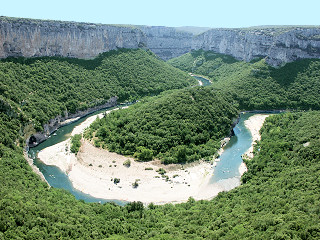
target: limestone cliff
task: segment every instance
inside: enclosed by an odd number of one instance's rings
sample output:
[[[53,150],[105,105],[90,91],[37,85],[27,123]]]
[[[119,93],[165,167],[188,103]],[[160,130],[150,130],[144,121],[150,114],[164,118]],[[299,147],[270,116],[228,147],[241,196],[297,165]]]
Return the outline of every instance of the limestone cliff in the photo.
[[[44,141],[55,131],[62,126],[69,124],[81,118],[99,110],[107,108],[116,106],[117,104],[117,97],[111,97],[105,104],[86,109],[87,110],[79,111],[73,114],[69,114],[68,112],[65,112],[64,116],[59,115],[52,119],[46,124],[44,124],[43,128],[45,129],[41,132],[38,132],[29,136],[26,142],[27,147],[33,147]]]
[[[136,26],[139,28],[145,33],[147,41],[147,47],[153,52],[161,58],[166,60],[188,53],[191,49],[193,34],[188,32],[180,31],[174,28],[169,27],[155,26]]]
[[[58,56],[82,58],[86,59],[95,57],[100,53],[119,48],[136,48],[146,46],[146,40],[145,36],[139,29],[130,27],[96,24],[56,21],[36,20],[30,19],[16,18],[0,17],[0,58],[5,58],[11,56],[15,57],[22,56],[27,57],[50,56]]]
[[[268,63],[275,66],[303,58],[320,58],[320,28],[312,27],[260,27],[244,29],[213,29],[196,36],[189,32],[181,31],[176,28],[153,26],[124,26],[41,20],[17,18],[0,17],[0,58],[24,56],[25,57],[50,56],[58,56],[82,58],[86,59],[95,57],[100,53],[119,48],[135,48],[144,47],[148,48],[161,58],[165,60],[176,57],[188,52],[192,49],[198,49],[211,50],[220,53],[231,55],[238,59],[248,61],[261,57],[266,57]]]
[[[211,50],[220,53],[231,55],[240,60],[250,61],[255,58],[266,57],[267,62],[271,65],[276,66],[299,59],[306,58],[320,58],[320,28],[312,27],[288,27],[286,28],[277,28],[233,29],[213,29],[194,37],[192,47],[192,49],[198,49]]]

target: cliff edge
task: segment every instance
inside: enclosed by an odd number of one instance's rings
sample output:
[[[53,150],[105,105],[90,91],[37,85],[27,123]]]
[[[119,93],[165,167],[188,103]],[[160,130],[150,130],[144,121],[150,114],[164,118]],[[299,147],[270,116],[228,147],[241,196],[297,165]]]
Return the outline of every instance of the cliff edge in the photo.
[[[266,58],[267,63],[273,66],[278,66],[284,63],[291,62],[299,59],[308,58],[320,58],[320,27],[293,27],[285,27],[265,28],[261,27],[244,29],[213,29],[208,31],[193,38],[192,49],[198,49],[211,50],[215,52],[230,55],[240,60],[249,61],[258,58]]]
[[[17,18],[0,17],[0,58],[13,57],[31,57],[54,56],[72,57],[77,58],[88,59],[96,57],[98,54],[119,48],[137,48],[146,46],[146,39],[144,34],[137,28],[121,26],[84,23],[29,19]]]
[[[265,58],[270,65],[275,66],[305,58],[320,58],[320,28],[312,26],[276,26],[233,29],[212,29],[196,36],[190,32],[182,31],[177,28],[157,26],[136,26],[114,25],[97,24],[29,19],[20,18],[0,17],[0,58],[24,56],[23,57],[57,56],[87,59],[96,57],[100,53],[119,48],[148,48],[161,58],[167,60],[184,54],[193,49],[211,50],[215,52],[230,55],[240,60],[249,61],[258,58]]]

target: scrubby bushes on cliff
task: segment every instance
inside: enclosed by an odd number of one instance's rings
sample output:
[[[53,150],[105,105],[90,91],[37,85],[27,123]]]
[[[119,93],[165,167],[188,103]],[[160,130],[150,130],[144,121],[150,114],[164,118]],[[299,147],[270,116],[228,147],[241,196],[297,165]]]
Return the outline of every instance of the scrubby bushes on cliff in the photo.
[[[92,60],[88,60],[61,58],[33,58],[29,59],[19,58],[18,59],[12,58],[0,61],[0,93],[4,98],[9,99],[21,109],[34,124],[37,131],[42,130],[42,125],[52,118],[67,111],[73,113],[79,110],[83,110],[98,105],[106,103],[109,98],[117,95],[120,101],[129,101],[137,99],[143,96],[157,94],[165,90],[180,88],[190,85],[197,82],[186,74],[158,59],[150,52],[142,50],[132,50],[125,49],[121,50],[107,52]]]
[[[155,157],[160,159],[165,163],[174,163],[189,162],[213,155],[220,146],[220,139],[229,134],[232,122],[237,115],[237,111],[235,106],[223,96],[209,89],[208,88],[196,88],[181,90],[162,94],[159,96],[146,99],[126,109],[115,111],[96,121],[85,134],[88,138],[96,137],[96,141],[105,144],[110,151],[114,151],[121,154],[132,155],[143,161],[148,161]]]

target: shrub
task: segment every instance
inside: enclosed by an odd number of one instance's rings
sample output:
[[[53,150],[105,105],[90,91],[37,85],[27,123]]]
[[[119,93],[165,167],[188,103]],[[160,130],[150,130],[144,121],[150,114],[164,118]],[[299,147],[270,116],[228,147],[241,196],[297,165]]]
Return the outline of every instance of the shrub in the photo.
[[[77,154],[79,150],[81,145],[81,140],[82,136],[81,134],[77,134],[71,137],[71,144],[70,151],[73,153]]]
[[[163,168],[159,168],[157,171],[160,175],[164,175],[166,172]]]
[[[138,181],[140,180],[138,179],[136,179],[134,183],[132,183],[133,188],[137,188],[139,185]]]
[[[130,167],[131,165],[131,161],[128,159],[122,164],[126,167]]]
[[[141,146],[137,148],[137,152],[135,152],[134,156],[138,158],[138,160],[143,161],[151,161],[153,158],[153,151],[149,149],[142,146]]]

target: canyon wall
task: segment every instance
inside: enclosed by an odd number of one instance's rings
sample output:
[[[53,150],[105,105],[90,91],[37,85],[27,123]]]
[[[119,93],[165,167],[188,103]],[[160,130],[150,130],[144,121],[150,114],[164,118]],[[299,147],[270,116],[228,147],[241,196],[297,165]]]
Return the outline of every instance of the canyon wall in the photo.
[[[147,47],[162,59],[164,60],[168,60],[172,58],[177,57],[186,53],[190,52],[192,43],[193,34],[188,32],[180,31],[174,28],[169,27],[153,26],[136,26],[143,31],[146,36],[147,42]]]
[[[86,109],[87,110],[78,111],[74,114],[70,114],[66,111],[63,116],[59,115],[52,119],[46,124],[43,125],[44,130],[31,135],[26,141],[26,144],[27,148],[36,146],[40,143],[44,141],[54,132],[59,128],[63,126],[71,123],[81,118],[99,110],[104,109],[111,107],[113,107],[117,105],[117,97],[111,97],[105,104]]]
[[[13,57],[17,57],[21,56],[26,57],[57,56],[71,57],[87,59],[96,57],[100,53],[119,48],[136,48],[146,46],[146,40],[145,36],[139,29],[130,27],[96,24],[69,22],[40,20],[0,17],[0,58]]]
[[[249,61],[258,58],[265,58],[268,63],[273,66],[278,66],[284,63],[294,61],[298,59],[309,58],[320,58],[320,28],[312,27],[288,27],[286,28],[273,28],[239,29],[213,29],[206,32],[193,38],[192,49],[198,49],[211,50],[220,53],[230,55],[240,60]]]
[[[166,60],[177,57],[194,49],[212,50],[219,53],[231,55],[240,60],[250,61],[256,58],[265,58],[270,65],[276,66],[302,58],[320,58],[320,27],[268,27],[241,29],[212,29],[196,36],[189,32],[182,31],[177,28],[153,26],[134,26],[112,25],[40,20],[17,18],[0,17],[0,58],[25,56],[24,57],[56,56],[71,57],[87,59],[94,58],[100,53],[119,48],[148,48],[161,58]]]

